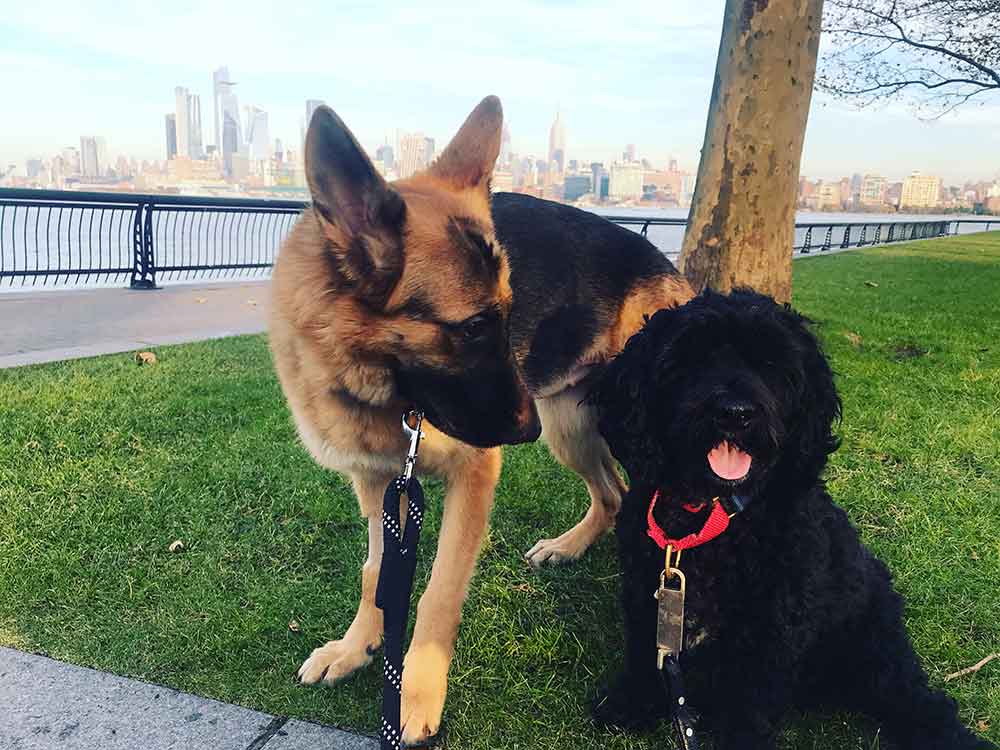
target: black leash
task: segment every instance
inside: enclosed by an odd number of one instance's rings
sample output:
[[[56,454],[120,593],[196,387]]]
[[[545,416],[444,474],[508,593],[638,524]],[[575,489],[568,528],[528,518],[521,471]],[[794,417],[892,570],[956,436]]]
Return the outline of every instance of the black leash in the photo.
[[[411,439],[402,474],[390,483],[384,493],[382,522],[383,528],[383,554],[376,591],[376,606],[384,611],[384,673],[380,738],[380,750],[398,750],[402,749],[401,728],[401,690],[403,667],[403,645],[405,638],[416,563],[416,555],[424,509],[424,495],[421,485],[413,473],[418,451],[423,416],[421,412],[411,412],[403,417],[403,429]],[[407,512],[405,528],[400,517],[400,503],[403,493],[407,498]],[[415,427],[410,427],[407,417],[415,418]]]
[[[695,727],[696,721],[687,703],[680,666],[676,655],[670,655],[664,659],[659,672],[664,691],[668,700],[672,705],[673,724],[680,741],[680,750],[699,750],[699,744],[695,734]]]

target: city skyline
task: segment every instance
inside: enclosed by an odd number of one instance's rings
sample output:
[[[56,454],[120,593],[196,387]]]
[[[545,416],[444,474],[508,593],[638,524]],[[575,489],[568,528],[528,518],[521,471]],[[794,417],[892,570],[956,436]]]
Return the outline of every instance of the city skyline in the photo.
[[[0,168],[0,185],[43,188],[167,192],[216,195],[249,192],[284,195],[306,192],[306,177],[301,153],[305,139],[304,124],[324,101],[307,98],[298,151],[284,148],[280,137],[271,142],[268,112],[254,105],[245,106],[246,128],[241,130],[239,106],[227,65],[212,71],[214,144],[204,145],[199,96],[180,86],[174,87],[175,111],[164,116],[164,161],[138,162],[134,156],[121,155],[112,163],[104,136],[80,136],[80,148],[68,147],[48,159],[28,159],[20,179],[15,165]],[[583,205],[607,204],[688,207],[693,197],[696,176],[671,156],[664,170],[640,155],[635,143],[627,143],[619,158],[607,163],[569,157],[566,125],[559,106],[548,130],[548,150],[545,159],[510,151],[510,127],[503,125],[499,156],[491,179],[494,189],[529,193],[544,198]],[[913,171],[901,181],[866,171],[839,178],[813,181],[800,175],[797,205],[805,209],[864,212],[917,210],[1000,211],[1000,181],[966,181],[961,185],[947,185],[939,176]],[[369,154],[378,170],[389,180],[409,177],[434,163],[437,141],[421,132],[397,132],[393,147],[386,141]]]
[[[268,111],[254,105],[245,105],[246,129],[242,127],[237,100],[227,65],[223,65],[212,72],[212,96],[215,142],[207,145],[201,115],[200,96],[181,86],[174,87],[175,111],[163,115],[162,158],[141,160],[154,164],[169,161],[179,155],[194,160],[221,160],[221,176],[234,177],[233,157],[237,157],[249,163],[266,161],[275,156],[297,163],[302,155],[293,148],[283,153],[282,138],[271,139]],[[512,156],[533,171],[537,162],[541,171],[558,173],[561,179],[566,176],[568,163],[576,164],[586,173],[588,165],[600,165],[605,182],[618,173],[618,190],[610,189],[611,199],[642,195],[643,171],[647,177],[665,171],[638,151],[635,143],[627,143],[619,158],[596,161],[581,155],[573,156],[567,145],[567,131],[561,107],[556,105],[554,118],[548,129],[548,146],[546,158],[539,158],[533,153],[519,154],[511,149],[511,135],[508,123],[504,122],[500,156],[497,163],[501,184],[506,185],[502,173],[513,171],[518,185],[520,166],[509,162]],[[397,127],[394,145],[386,135],[379,146],[365,150],[388,178],[405,178],[430,165],[436,156],[436,140],[420,131],[403,133]],[[80,136],[80,149],[76,157],[81,177],[100,177],[116,163],[138,164],[136,155],[119,153],[113,162],[104,136]],[[913,170],[899,177],[865,169],[854,173],[854,193],[862,192],[860,178],[875,178],[881,185],[881,196],[889,183],[900,184],[921,171]],[[666,173],[681,173],[691,178],[677,194],[691,194],[696,166],[690,172],[679,168],[677,156],[672,153],[667,160]],[[299,130],[299,152],[303,144],[306,125],[316,108],[327,103],[320,99],[306,99]],[[50,158],[42,154],[24,160],[24,172],[36,172]],[[818,179],[817,184],[827,183],[827,201],[836,205],[829,186],[848,179],[825,176]],[[68,146],[50,152],[51,158],[64,158],[76,146]],[[967,177],[956,182],[955,187],[987,181]],[[947,187],[946,181],[935,175],[939,191]],[[602,177],[595,172],[591,181],[591,188]],[[810,178],[803,171],[799,183],[806,184]],[[134,176],[137,170],[133,167],[124,174]],[[622,193],[622,186],[626,181],[630,186]],[[0,176],[5,164],[0,161]],[[600,198],[600,184],[595,191]]]
[[[703,137],[722,15],[722,2],[637,3],[627,8],[516,3],[503,9],[432,2],[418,10],[393,8],[377,2],[347,13],[317,5],[277,9],[255,0],[233,8],[180,3],[160,10],[154,26],[139,9],[81,9],[72,4],[42,2],[13,8],[0,22],[0,71],[11,84],[8,100],[22,103],[5,123],[0,162],[22,164],[77,142],[80,134],[103,134],[112,152],[147,159],[164,158],[162,92],[181,85],[200,98],[204,146],[216,141],[211,72],[227,65],[238,81],[239,98],[269,113],[269,133],[295,148],[303,119],[303,100],[320,97],[333,106],[371,154],[392,131],[422,132],[444,145],[475,103],[488,92],[501,95],[511,135],[510,151],[545,157],[554,107],[572,127],[567,157],[610,162],[631,142],[649,160],[663,165],[674,154],[686,169],[695,169]],[[1000,163],[987,155],[1000,153],[1000,104],[966,109],[935,123],[922,123],[900,106],[856,112],[815,93],[803,159],[802,174],[836,176],[849,163],[863,169],[902,177],[914,169],[940,175],[947,182],[996,178]],[[377,40],[379,55],[370,55],[371,40]],[[558,29],[553,37],[539,29]],[[413,33],[431,27],[434,34]]]

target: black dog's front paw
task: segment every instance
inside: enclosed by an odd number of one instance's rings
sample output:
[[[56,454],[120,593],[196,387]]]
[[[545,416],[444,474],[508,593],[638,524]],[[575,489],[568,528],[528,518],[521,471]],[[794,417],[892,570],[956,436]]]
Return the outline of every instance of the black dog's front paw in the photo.
[[[594,701],[592,707],[592,715],[595,722],[601,727],[615,727],[629,731],[640,731],[652,729],[667,716],[666,702],[662,692],[662,688],[656,679],[640,678],[624,673],[618,677],[610,688],[601,692]]]

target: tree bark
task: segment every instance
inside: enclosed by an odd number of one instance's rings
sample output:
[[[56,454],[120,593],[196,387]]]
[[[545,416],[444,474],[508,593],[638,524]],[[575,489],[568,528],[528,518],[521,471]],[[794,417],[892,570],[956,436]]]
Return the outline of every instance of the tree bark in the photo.
[[[697,291],[706,287],[725,292],[737,286],[750,286],[783,302],[791,300],[791,263],[799,166],[816,68],[823,0],[727,0],[707,127],[690,215],[679,265]]]

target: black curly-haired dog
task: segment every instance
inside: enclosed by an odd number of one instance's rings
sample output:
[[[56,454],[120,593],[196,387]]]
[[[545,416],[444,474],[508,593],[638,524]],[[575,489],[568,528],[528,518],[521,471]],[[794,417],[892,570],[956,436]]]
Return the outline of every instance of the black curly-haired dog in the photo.
[[[717,748],[773,748],[783,717],[791,708],[834,707],[864,713],[880,724],[882,736],[904,749],[995,748],[961,725],[953,699],[931,688],[902,623],[903,601],[893,588],[889,571],[862,543],[844,511],[829,497],[820,474],[838,443],[830,430],[841,409],[831,370],[803,316],[769,298],[743,289],[727,296],[707,291],[682,307],[657,312],[608,367],[592,395],[600,414],[600,429],[630,477],[631,487],[617,521],[627,642],[623,674],[593,708],[599,723],[640,729],[668,715],[667,703],[656,669],[656,592],[665,555],[647,535],[647,514],[654,491],[661,491],[654,518],[674,539],[701,529],[711,506],[692,514],[682,505],[735,496],[750,502],[719,538],[684,553],[681,566],[687,577],[685,646],[681,658],[689,704],[702,716],[700,726],[714,730]]]

